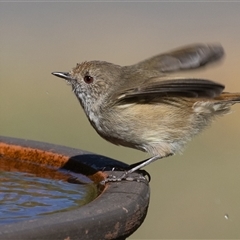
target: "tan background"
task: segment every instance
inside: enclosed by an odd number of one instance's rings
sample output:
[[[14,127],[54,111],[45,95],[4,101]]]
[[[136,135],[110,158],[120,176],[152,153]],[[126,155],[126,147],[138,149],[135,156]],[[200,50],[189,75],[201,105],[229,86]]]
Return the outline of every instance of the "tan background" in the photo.
[[[221,42],[227,54],[223,62],[217,66],[190,73],[195,76],[208,78],[225,84],[227,91],[240,91],[240,3],[68,3],[39,3],[0,3],[0,134],[3,135],[49,142],[84,149],[118,159],[130,164],[147,157],[144,153],[112,145],[101,139],[91,127],[71,90],[64,81],[51,75],[51,71],[68,71],[78,62],[99,59],[123,65],[132,64],[151,56],[186,44],[198,42]],[[151,191],[151,201],[148,215],[142,227],[130,239],[195,238],[240,238],[240,105],[233,107],[234,113],[218,120],[213,126],[189,144],[183,155],[178,155],[155,163],[145,168],[152,174]],[[226,213],[229,218],[225,218]]]

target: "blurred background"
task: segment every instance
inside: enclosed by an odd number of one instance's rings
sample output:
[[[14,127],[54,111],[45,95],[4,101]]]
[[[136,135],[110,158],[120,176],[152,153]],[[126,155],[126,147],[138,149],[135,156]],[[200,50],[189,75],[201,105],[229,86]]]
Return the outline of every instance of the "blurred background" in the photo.
[[[227,54],[221,63],[197,71],[179,73],[180,76],[196,76],[214,80],[226,85],[226,91],[240,92],[240,32],[239,28],[240,18],[240,3],[186,2],[150,2],[146,3],[126,2],[105,3],[95,2],[24,2],[0,2],[0,135],[42,141],[86,150],[120,160],[130,164],[148,157],[145,153],[113,145],[100,138],[90,125],[76,98],[64,81],[51,75],[52,71],[68,71],[78,63],[87,60],[103,60],[122,65],[130,65],[149,57],[187,44],[221,42]],[[233,107],[233,113],[221,118],[208,129],[189,144],[183,154],[158,161],[145,168],[152,175],[151,188],[151,200],[148,214],[143,225],[129,239],[207,238],[212,239],[240,239],[240,231],[240,104]]]

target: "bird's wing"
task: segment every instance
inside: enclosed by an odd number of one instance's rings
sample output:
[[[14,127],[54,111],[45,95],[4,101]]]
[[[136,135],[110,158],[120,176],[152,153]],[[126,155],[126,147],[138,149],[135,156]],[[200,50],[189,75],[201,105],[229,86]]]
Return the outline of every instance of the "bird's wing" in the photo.
[[[216,61],[222,58],[224,54],[224,48],[219,44],[195,44],[184,47],[168,52],[158,55],[143,61],[135,65],[139,68],[151,70],[155,70],[161,72],[173,72],[181,70],[186,70],[198,68],[205,65]]]
[[[156,77],[145,80],[139,86],[133,87],[127,87],[120,93],[116,96],[117,102],[128,101],[126,102],[136,99],[146,101],[151,101],[153,98],[155,102],[157,97],[160,100],[165,97],[176,97],[199,98],[213,98],[221,94],[224,88],[224,86],[218,83],[208,80],[203,79],[185,78]]]

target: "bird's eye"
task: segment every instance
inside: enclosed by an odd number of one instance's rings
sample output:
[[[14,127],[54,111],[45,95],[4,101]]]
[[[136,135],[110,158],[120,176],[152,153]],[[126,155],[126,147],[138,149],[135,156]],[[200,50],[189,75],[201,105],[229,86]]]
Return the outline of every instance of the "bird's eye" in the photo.
[[[94,78],[88,75],[85,75],[84,77],[84,81],[88,84],[92,83],[94,79],[92,79]]]

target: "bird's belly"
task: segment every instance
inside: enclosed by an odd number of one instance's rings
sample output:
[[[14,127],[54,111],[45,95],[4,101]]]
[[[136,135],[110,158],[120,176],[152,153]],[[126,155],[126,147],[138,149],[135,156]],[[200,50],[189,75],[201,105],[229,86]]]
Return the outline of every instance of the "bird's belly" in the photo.
[[[100,126],[95,127],[96,131],[105,139],[111,143],[137,149],[153,153],[154,152],[164,151],[164,149],[178,151],[188,138],[189,125],[190,121],[183,113],[181,109],[172,111],[171,106],[161,105],[144,105],[136,104],[124,108],[122,107],[101,116]]]

